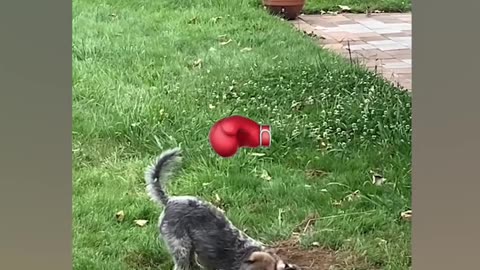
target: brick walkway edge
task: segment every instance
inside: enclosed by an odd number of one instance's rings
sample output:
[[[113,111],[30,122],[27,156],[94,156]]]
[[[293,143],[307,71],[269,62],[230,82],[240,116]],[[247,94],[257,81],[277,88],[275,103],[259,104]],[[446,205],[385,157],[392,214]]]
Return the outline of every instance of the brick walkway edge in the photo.
[[[382,13],[378,14],[350,14],[328,15],[302,15],[297,19],[290,22],[299,29],[309,34],[313,34],[320,38],[320,42],[323,47],[332,50],[345,56],[354,58],[371,70],[380,74],[386,79],[410,91],[412,90],[411,79],[412,81],[412,49],[411,42],[412,38],[411,29],[411,13]]]

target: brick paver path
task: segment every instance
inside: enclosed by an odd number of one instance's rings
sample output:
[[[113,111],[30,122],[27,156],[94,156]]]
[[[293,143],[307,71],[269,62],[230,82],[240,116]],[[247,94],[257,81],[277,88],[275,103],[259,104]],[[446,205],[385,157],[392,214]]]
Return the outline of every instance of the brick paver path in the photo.
[[[381,13],[379,14],[350,14],[328,15],[303,15],[292,22],[296,27],[310,34],[312,33],[319,37],[321,42],[325,48],[331,49],[343,55],[357,59],[364,64],[370,69],[381,74],[387,79],[411,91],[412,70],[411,21],[411,13],[394,14],[390,13]]]

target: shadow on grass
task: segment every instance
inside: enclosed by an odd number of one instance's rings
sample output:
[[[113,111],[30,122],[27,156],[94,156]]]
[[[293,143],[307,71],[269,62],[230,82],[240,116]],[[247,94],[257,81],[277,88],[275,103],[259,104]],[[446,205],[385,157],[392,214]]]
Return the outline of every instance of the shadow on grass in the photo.
[[[130,252],[122,259],[131,269],[142,270],[167,269],[172,269],[173,265],[169,256],[165,253],[155,252],[151,250],[146,249],[144,250],[138,250]]]

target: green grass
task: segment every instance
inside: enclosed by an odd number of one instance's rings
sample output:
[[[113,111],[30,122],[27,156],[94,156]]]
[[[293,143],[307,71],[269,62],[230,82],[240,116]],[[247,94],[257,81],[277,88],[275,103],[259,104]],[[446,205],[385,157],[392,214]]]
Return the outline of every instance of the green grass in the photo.
[[[341,11],[340,5],[347,6],[351,8],[350,12],[361,13],[366,12],[367,9],[372,12],[376,10],[387,12],[406,12],[411,11],[412,4],[411,0],[306,0],[306,4],[304,10],[305,14],[312,14],[319,13],[322,11]]]
[[[411,207],[411,97],[368,72],[318,48],[315,42],[291,28],[289,24],[269,15],[257,5],[256,0],[177,1],[171,0],[73,0],[73,122],[74,196],[73,200],[74,266],[75,270],[170,269],[172,263],[161,242],[157,240],[156,222],[160,211],[145,195],[143,180],[143,170],[163,149],[181,145],[185,153],[184,169],[169,187],[170,194],[200,196],[213,202],[219,195],[227,214],[238,227],[248,230],[249,234],[268,243],[289,238],[296,226],[310,213],[316,213],[321,217],[312,233],[302,238],[305,245],[315,241],[333,249],[366,258],[369,269],[407,269],[410,265],[410,224],[399,220],[399,213]],[[273,127],[272,148],[257,150],[242,150],[232,159],[220,159],[210,148],[207,138],[212,123],[232,113],[241,114]],[[370,170],[380,171],[389,180],[380,188],[371,184]],[[335,203],[358,189],[361,196],[340,206]],[[308,170],[322,170],[329,174],[311,179],[305,175]],[[146,219],[150,222],[143,229],[134,225],[134,219]],[[121,210],[125,211],[125,221],[116,222],[115,213]],[[262,152],[265,156],[250,156],[251,152]],[[267,170],[271,180],[260,177]],[[220,43],[232,39],[226,46]]]

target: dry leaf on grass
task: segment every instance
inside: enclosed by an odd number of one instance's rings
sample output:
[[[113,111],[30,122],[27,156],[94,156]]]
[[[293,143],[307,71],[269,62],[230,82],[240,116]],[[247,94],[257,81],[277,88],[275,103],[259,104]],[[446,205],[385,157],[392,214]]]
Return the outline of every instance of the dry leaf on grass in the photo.
[[[219,20],[223,18],[224,17],[219,16],[217,17],[211,18],[212,22],[215,23]]]
[[[342,205],[342,201],[338,201],[336,200],[332,202],[332,205],[335,206],[341,206]]]
[[[213,205],[215,205],[218,209],[219,210],[223,213],[224,213],[223,207],[224,209],[225,205],[224,202],[221,198],[217,193],[215,193],[215,197],[213,201]]]
[[[229,40],[223,42],[219,42],[221,43],[219,44],[223,46],[228,44],[232,42],[232,41],[230,38]]]
[[[217,203],[222,201],[221,200],[221,199],[219,195],[215,193],[215,200]]]
[[[344,5],[338,5],[339,8],[343,11],[349,11],[352,9],[348,6]]]
[[[403,220],[410,221],[412,218],[412,210],[409,210],[405,211],[401,213],[401,217]]]
[[[123,210],[119,211],[115,214],[115,217],[118,222],[122,222],[124,220],[125,216],[125,214]]]
[[[247,52],[252,50],[252,48],[248,47],[244,47],[246,48],[243,48],[239,51],[243,52]]]
[[[375,173],[372,176],[372,183],[377,186],[379,186],[383,185],[386,180],[387,179],[382,176],[382,175]]]
[[[349,201],[353,201],[360,198],[360,192],[361,191],[357,190],[352,193],[348,195],[344,198],[344,200]]]
[[[196,16],[192,18],[186,23],[191,24],[195,24],[198,20],[198,19]]]
[[[197,59],[193,64],[194,67],[201,67],[203,62],[203,60],[201,59]]]
[[[148,220],[134,220],[135,224],[140,227],[144,227],[148,222]]]
[[[263,169],[261,174],[260,177],[261,178],[265,180],[270,181],[272,178],[269,174],[265,169]]]

